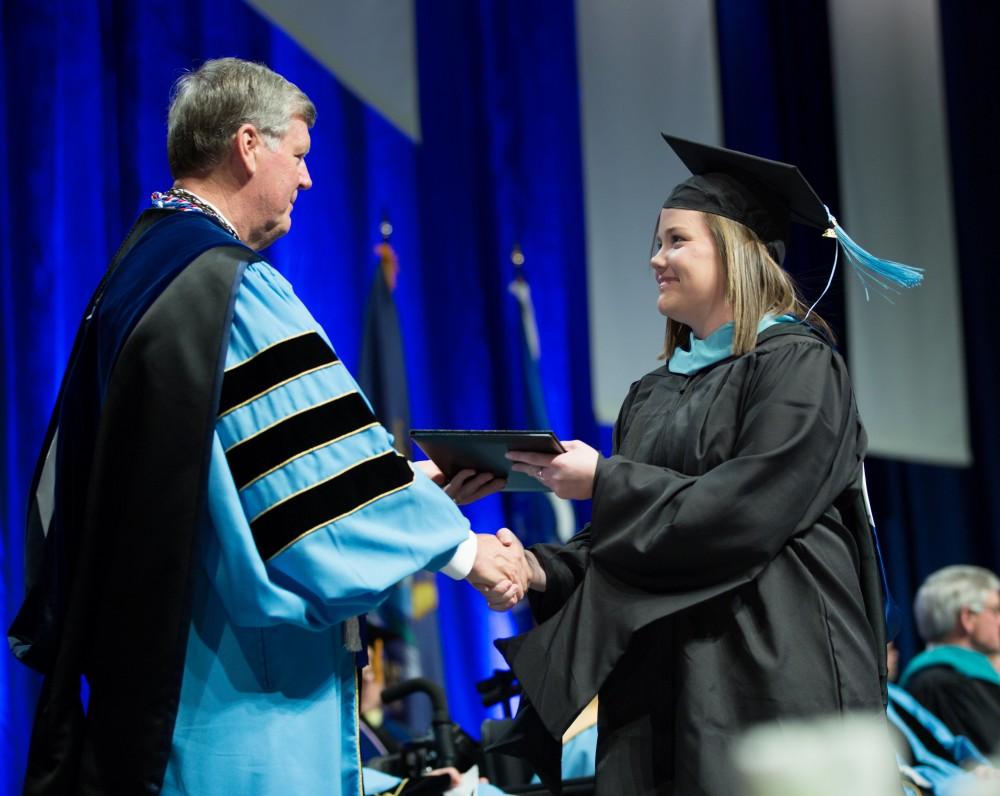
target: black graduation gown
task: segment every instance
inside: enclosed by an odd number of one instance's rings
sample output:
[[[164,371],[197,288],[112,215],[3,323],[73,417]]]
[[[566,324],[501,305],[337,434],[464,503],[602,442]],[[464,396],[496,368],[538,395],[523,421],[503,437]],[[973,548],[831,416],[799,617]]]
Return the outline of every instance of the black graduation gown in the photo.
[[[927,667],[916,672],[906,680],[905,688],[925,707],[941,719],[954,734],[965,736],[987,755],[1000,751],[1000,685],[981,679],[968,676],[949,666],[943,665]]]
[[[659,368],[632,386],[616,425],[614,455],[597,464],[591,525],[564,547],[533,547],[547,575],[547,591],[531,596],[539,626],[523,636],[498,642],[521,682],[526,698],[504,747],[531,760],[550,787],[558,787],[558,739],[580,709],[600,690],[597,794],[730,794],[739,792],[727,761],[731,742],[744,727],[780,717],[804,717],[855,710],[879,712],[885,704],[885,639],[880,574],[859,482],[866,441],[843,360],[827,343],[799,324],[781,324],[761,333],[755,351],[722,362],[688,377]]]

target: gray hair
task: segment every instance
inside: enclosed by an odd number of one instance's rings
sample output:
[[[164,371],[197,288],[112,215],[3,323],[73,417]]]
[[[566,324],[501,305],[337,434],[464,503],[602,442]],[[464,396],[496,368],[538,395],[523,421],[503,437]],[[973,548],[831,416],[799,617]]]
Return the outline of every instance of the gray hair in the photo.
[[[919,588],[913,605],[918,632],[926,643],[939,643],[952,632],[961,608],[967,607],[977,611],[982,610],[987,595],[1000,589],[1000,579],[990,570],[974,566],[957,565],[946,567],[931,574]]]
[[[293,118],[299,115],[310,128],[316,119],[316,107],[299,88],[264,65],[235,58],[208,60],[197,69],[181,76],[173,87],[168,117],[167,143],[169,167],[174,179],[204,175],[221,162],[226,150],[239,127],[247,123],[252,124],[262,135],[267,146],[273,149],[285,134]]]

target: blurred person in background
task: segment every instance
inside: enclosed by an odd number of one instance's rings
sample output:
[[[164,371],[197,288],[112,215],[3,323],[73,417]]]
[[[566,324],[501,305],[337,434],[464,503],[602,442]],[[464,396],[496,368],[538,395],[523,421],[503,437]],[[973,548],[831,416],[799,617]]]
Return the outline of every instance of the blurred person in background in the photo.
[[[980,749],[989,754],[996,752],[1000,743],[1000,676],[990,657],[1000,653],[1000,579],[990,570],[975,566],[957,565],[943,568],[931,574],[918,589],[914,604],[917,629],[927,648],[908,663],[899,682],[922,705],[942,720],[953,733],[966,736]]]

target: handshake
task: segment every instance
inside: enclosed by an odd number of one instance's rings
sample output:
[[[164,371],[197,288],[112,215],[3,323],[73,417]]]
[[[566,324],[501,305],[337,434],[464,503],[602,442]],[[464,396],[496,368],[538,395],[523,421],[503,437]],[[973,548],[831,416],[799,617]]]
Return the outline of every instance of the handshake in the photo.
[[[526,551],[515,535],[508,528],[501,528],[496,535],[477,534],[477,551],[475,560],[466,580],[483,595],[492,610],[507,611],[524,598],[529,588],[538,591],[545,591],[546,576],[533,553]],[[441,487],[448,496],[458,505],[468,504],[501,490],[506,482],[490,473],[477,473],[470,469],[461,470],[449,480],[430,459],[412,463],[414,468],[421,471]],[[550,467],[552,456],[545,454],[519,454],[515,452],[507,457],[517,460],[513,469],[527,468],[541,480],[545,467],[534,461],[531,465],[523,464],[517,456],[531,457],[544,456]],[[572,441],[566,444],[573,450],[584,445]]]
[[[495,536],[487,534],[477,534],[478,547],[474,564],[466,580],[484,596],[490,609],[498,611],[507,611],[524,598],[529,588],[539,591],[545,591],[545,574],[532,552],[526,551],[515,535],[508,528],[501,528]]]

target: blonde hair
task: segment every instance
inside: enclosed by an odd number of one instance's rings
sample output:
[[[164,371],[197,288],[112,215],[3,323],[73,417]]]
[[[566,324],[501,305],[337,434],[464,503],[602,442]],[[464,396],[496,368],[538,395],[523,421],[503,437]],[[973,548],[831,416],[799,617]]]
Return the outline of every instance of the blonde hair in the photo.
[[[775,260],[759,237],[745,225],[720,215],[701,212],[702,216],[713,237],[725,279],[725,299],[732,311],[734,324],[732,353],[737,356],[747,353],[756,346],[758,324],[765,315],[779,316],[785,314],[803,317],[808,309],[801,299],[792,278]],[[687,345],[691,332],[690,327],[668,317],[664,349],[659,358],[668,360],[677,347]],[[812,311],[809,322],[833,340],[832,331],[816,313]]]

